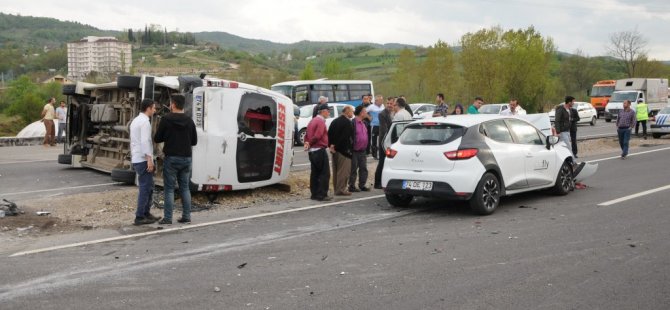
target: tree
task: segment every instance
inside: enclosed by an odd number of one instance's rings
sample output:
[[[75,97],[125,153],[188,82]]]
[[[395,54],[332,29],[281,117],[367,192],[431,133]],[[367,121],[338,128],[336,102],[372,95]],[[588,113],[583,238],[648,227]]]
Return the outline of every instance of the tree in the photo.
[[[330,58],[327,58],[324,66],[323,75],[328,78],[331,79],[335,79],[339,77],[341,73],[341,68],[340,64],[337,59],[333,57],[328,57]]]
[[[9,106],[6,111],[9,116],[19,116],[24,123],[27,124],[40,119],[43,103],[47,101],[43,98],[40,98],[40,92],[38,86],[32,82],[27,75],[23,75],[9,84],[9,87],[3,99],[7,102],[9,102]]]
[[[420,72],[420,83],[418,86],[421,96],[420,101],[432,101],[435,97],[437,93],[444,93],[447,98],[454,98],[459,88],[459,77],[456,71],[456,62],[454,53],[447,43],[438,40],[436,44],[428,48],[426,59],[421,65]]]
[[[414,96],[416,87],[414,83],[417,69],[415,54],[412,50],[405,48],[400,53],[398,61],[397,70],[392,78],[393,84],[393,89],[395,92],[394,96],[406,95],[408,99],[410,96]]]
[[[564,88],[564,94],[574,96],[581,100],[582,99],[586,99],[587,92],[595,82],[599,80],[604,76],[603,71],[591,58],[578,49],[574,53],[573,55],[566,57],[560,62],[559,74],[559,78]]]
[[[636,75],[639,64],[645,60],[647,56],[647,52],[646,48],[648,42],[636,29],[634,30],[617,32],[610,35],[610,45],[606,47],[609,55],[619,60],[619,64],[625,71],[629,78],[635,77]]]
[[[481,96],[488,101],[497,100],[502,92],[503,86],[502,65],[500,61],[502,44],[501,43],[502,29],[498,26],[493,28],[480,30],[475,33],[466,33],[460,40],[462,49],[460,57],[465,85],[466,97],[471,100],[476,96]]]
[[[315,79],[315,75],[312,63],[311,62],[307,62],[304,69],[301,73],[300,78],[302,80],[311,80]]]

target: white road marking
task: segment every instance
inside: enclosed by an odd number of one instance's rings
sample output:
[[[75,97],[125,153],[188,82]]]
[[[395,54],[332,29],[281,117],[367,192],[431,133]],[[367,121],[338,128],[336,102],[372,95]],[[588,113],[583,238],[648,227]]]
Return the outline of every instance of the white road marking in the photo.
[[[115,185],[120,185],[124,183],[120,182],[111,182],[113,183],[96,184],[90,185],[86,185],[71,187],[58,188],[41,190],[37,190],[21,192],[7,193],[0,193],[0,195],[6,196],[7,195],[16,195],[32,193],[50,192],[55,191],[62,191],[66,190],[75,189],[87,188],[104,186]]]
[[[598,204],[598,206],[608,206],[625,201],[633,199],[639,197],[654,193],[670,189],[670,185],[666,185],[666,186],[661,187],[634,194],[626,196],[616,199],[605,202]]]
[[[9,256],[14,257],[51,251],[69,248],[108,242],[128,239],[173,232],[228,223],[283,214],[315,209],[330,206],[368,200],[384,197],[384,195],[376,195],[374,196],[366,197],[348,200],[340,201],[285,210],[242,217],[209,222],[189,225],[134,234],[107,238],[83,242],[76,243],[57,246],[39,249],[15,253]]]
[[[5,162],[0,162],[0,165],[9,164],[17,164],[28,163],[45,162],[55,162],[55,160],[51,159],[49,160],[39,160],[27,161],[23,161]]]
[[[629,157],[646,154],[656,152],[668,150],[670,150],[670,147],[667,147],[663,148],[652,150],[634,153],[630,153],[627,157]],[[610,157],[599,159],[586,161],[587,163],[591,163],[609,160],[614,159],[618,159],[622,156],[612,156],[614,157]]]

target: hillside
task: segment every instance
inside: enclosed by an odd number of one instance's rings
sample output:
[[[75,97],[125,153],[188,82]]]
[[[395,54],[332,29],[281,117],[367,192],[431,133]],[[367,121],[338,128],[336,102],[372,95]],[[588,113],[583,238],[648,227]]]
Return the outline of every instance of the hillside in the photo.
[[[0,47],[12,46],[31,49],[48,47],[51,48],[61,47],[65,43],[81,39],[83,37],[91,35],[100,36],[116,36],[121,32],[101,30],[89,25],[85,25],[77,22],[62,21],[52,18],[25,16],[15,15],[0,13]]]

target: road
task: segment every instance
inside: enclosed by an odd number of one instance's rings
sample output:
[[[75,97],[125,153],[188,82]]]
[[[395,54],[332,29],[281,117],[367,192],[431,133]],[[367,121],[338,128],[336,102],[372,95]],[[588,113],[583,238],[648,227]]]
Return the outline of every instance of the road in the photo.
[[[629,155],[628,160],[619,160],[616,153],[589,160],[599,162],[600,170],[588,183],[589,187],[563,196],[554,196],[541,192],[506,197],[494,215],[482,217],[472,215],[464,203],[420,199],[407,208],[391,208],[381,196],[372,194],[357,201],[315,205],[288,213],[272,213],[214,224],[174,225],[173,230],[137,237],[18,256],[0,258],[0,302],[4,309],[129,309],[448,309],[666,309],[670,303],[670,276],[668,228],[670,224],[667,199],[670,188],[666,169],[670,148],[660,146]],[[648,193],[634,199],[629,196],[644,191]]]

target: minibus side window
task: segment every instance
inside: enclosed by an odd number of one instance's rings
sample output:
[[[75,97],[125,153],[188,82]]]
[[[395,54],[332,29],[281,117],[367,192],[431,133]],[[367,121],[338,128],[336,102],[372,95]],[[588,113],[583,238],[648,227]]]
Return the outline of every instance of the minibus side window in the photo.
[[[248,93],[242,96],[238,117],[239,131],[252,136],[259,134],[265,136],[276,137],[276,124],[275,119],[276,113],[276,102],[270,97],[264,95],[253,93]]]

